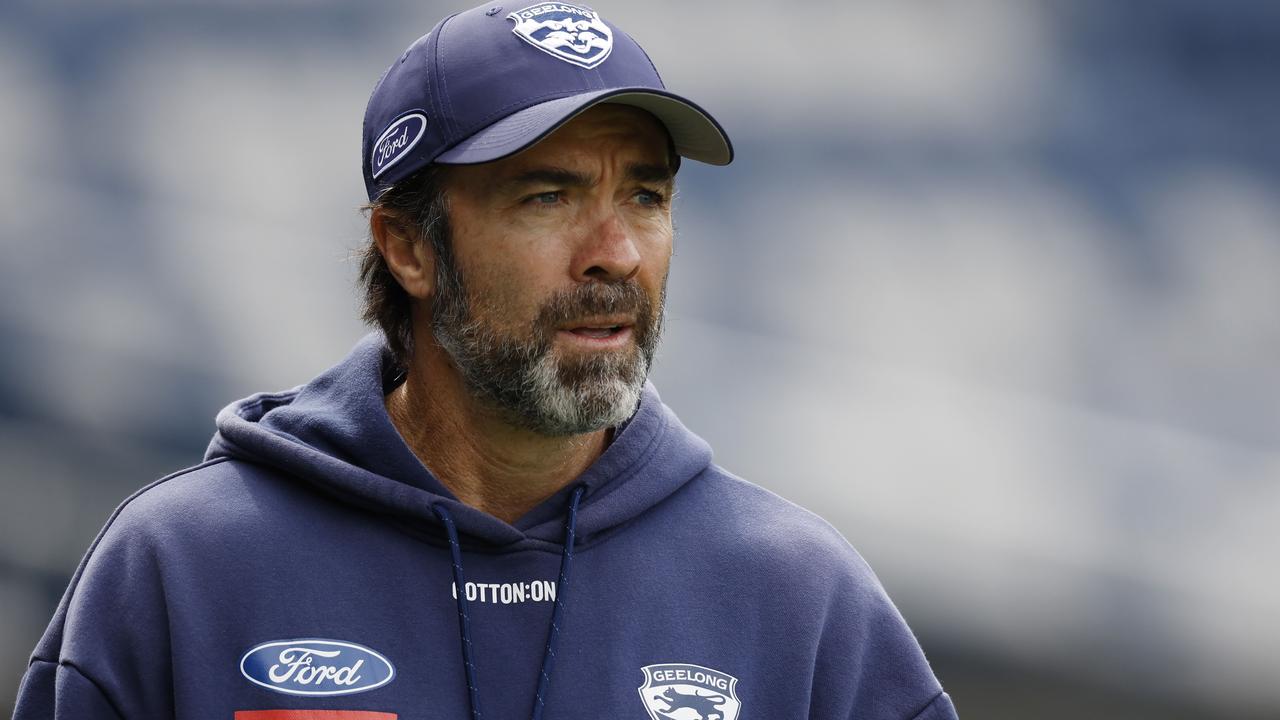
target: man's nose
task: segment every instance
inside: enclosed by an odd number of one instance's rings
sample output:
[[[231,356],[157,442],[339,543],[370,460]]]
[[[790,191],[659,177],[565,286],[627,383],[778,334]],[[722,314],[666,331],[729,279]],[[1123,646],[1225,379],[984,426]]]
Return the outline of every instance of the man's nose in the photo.
[[[580,281],[618,281],[632,278],[639,270],[641,258],[634,234],[635,230],[626,223],[616,208],[611,207],[602,211],[590,222],[574,259],[572,270],[574,278]]]

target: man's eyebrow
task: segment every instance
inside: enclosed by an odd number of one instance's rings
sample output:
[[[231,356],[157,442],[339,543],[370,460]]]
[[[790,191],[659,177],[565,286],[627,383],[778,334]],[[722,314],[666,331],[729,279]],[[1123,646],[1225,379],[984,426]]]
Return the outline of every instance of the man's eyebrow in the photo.
[[[625,172],[627,178],[636,182],[649,183],[668,183],[674,179],[674,171],[668,164],[648,164],[638,163],[628,165]]]
[[[597,183],[597,178],[586,173],[559,167],[550,166],[528,169],[500,182],[503,188],[518,188],[539,184],[568,187],[588,187]],[[625,169],[625,177],[631,181],[647,183],[667,183],[673,179],[674,173],[670,165],[653,163],[631,163]]]
[[[587,174],[559,167],[541,167],[524,171],[501,182],[501,186],[517,188],[532,185],[542,184],[555,186],[586,187],[594,184],[595,178]]]

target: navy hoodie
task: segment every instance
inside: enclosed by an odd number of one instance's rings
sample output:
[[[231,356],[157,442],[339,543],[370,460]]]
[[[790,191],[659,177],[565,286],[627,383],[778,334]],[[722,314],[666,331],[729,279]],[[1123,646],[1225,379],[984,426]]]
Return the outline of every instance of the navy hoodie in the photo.
[[[459,502],[416,458],[393,427],[382,402],[392,383],[389,358],[377,334],[363,339],[344,361],[305,386],[288,392],[255,395],[223,409],[204,463],[157,481],[125,501],[93,543],[36,650],[20,690],[15,719],[424,720],[428,718],[629,718],[659,720],[731,720],[753,718],[932,720],[956,716],[912,634],[867,565],[840,535],[821,519],[713,465],[708,444],[684,428],[649,386],[634,417],[617,431],[611,445],[580,478],[511,525]]]

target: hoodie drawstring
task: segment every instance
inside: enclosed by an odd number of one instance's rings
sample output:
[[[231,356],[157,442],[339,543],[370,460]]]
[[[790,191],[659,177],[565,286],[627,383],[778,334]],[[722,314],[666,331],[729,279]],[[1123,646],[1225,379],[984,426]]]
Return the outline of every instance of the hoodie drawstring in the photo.
[[[562,619],[569,582],[569,573],[572,561],[576,522],[576,514],[580,499],[586,488],[580,485],[574,491],[571,498],[566,521],[566,530],[557,585],[556,599],[553,608],[532,714],[532,720],[541,720],[544,705],[555,655],[555,647]]]
[[[462,652],[470,705],[473,720],[480,720],[481,716],[477,678],[473,656],[469,614],[466,599],[466,587],[463,571],[460,545],[455,524],[450,512],[442,505],[434,505],[433,509],[445,526],[450,544],[455,592]]]
[[[565,527],[565,537],[556,589],[556,599],[554,603],[531,716],[532,720],[541,720],[555,655],[555,648],[563,618],[572,561],[576,527],[576,513],[586,486],[575,487],[570,500]],[[461,550],[456,527],[451,514],[443,505],[434,505],[432,509],[444,524],[450,544],[460,636],[472,719],[478,720],[482,717],[479,704],[479,694],[474,657],[462,564]]]

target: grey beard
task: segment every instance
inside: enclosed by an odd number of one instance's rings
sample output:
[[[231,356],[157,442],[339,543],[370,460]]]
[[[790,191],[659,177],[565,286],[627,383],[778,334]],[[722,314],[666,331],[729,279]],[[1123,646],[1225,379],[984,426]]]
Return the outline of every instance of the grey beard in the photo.
[[[556,295],[543,306],[526,337],[507,337],[477,316],[459,274],[452,272],[452,277],[438,279],[432,330],[438,343],[450,355],[470,389],[504,414],[512,424],[546,436],[565,436],[592,432],[622,424],[635,412],[660,338],[665,297],[665,280],[657,312],[647,294],[634,281],[587,283]],[[632,330],[636,347],[623,353],[604,353],[580,359],[556,360],[552,345],[558,327],[589,315],[628,313],[637,318]]]

